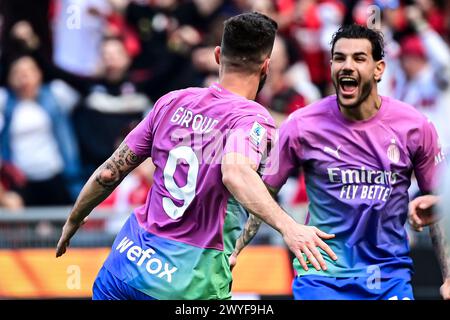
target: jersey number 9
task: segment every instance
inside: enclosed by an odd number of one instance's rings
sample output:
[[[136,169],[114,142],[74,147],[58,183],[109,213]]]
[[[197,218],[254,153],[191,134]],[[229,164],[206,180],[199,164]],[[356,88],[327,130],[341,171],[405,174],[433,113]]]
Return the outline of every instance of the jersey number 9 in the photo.
[[[183,202],[183,206],[179,207],[174,203],[172,199],[168,197],[164,197],[162,201],[164,210],[168,216],[174,220],[182,216],[187,208],[193,200],[196,194],[196,187],[199,168],[199,162],[197,157],[191,147],[181,146],[171,150],[163,173],[164,179],[164,184],[167,190],[173,198]],[[178,162],[181,158],[188,163],[189,167],[187,174],[187,181],[185,186],[179,187],[176,183],[174,177]]]

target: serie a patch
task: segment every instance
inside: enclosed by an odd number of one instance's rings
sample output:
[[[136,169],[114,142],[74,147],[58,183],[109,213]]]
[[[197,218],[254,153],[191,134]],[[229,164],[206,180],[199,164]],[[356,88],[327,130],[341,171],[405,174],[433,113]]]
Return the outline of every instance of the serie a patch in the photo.
[[[257,146],[259,146],[261,143],[266,133],[266,129],[260,124],[256,121],[255,121],[251,129],[250,134],[250,141]]]

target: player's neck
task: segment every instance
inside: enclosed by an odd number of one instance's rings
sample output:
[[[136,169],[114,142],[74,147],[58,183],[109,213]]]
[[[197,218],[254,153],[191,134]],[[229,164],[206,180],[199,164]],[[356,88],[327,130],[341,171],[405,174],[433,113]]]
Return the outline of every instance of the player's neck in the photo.
[[[371,118],[376,115],[380,108],[382,100],[377,91],[375,90],[359,105],[352,108],[346,108],[339,106],[339,108],[344,117],[352,121],[360,121],[367,120]]]
[[[221,76],[219,80],[219,84],[224,88],[229,91],[233,93],[244,97],[250,100],[254,100],[256,97],[259,80],[256,76],[252,75],[246,75],[238,73],[228,73]]]

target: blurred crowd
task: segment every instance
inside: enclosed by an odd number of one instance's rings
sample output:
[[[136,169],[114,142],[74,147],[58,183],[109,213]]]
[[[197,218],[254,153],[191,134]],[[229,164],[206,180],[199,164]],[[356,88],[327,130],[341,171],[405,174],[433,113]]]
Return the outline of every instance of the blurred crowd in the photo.
[[[70,205],[91,173],[110,156],[125,136],[150,110],[159,97],[172,90],[193,86],[207,86],[218,80],[218,69],[212,50],[219,44],[224,20],[241,12],[258,11],[269,15],[279,23],[279,31],[272,55],[269,77],[257,100],[271,112],[278,125],[291,113],[333,92],[329,69],[331,36],[341,24],[358,23],[379,29],[385,34],[387,71],[379,85],[381,93],[404,101],[416,107],[433,121],[439,132],[442,146],[448,151],[450,143],[450,2],[441,0],[146,0],[0,0],[0,205],[12,209],[33,206]],[[151,181],[152,163],[147,161],[139,169],[134,171],[102,205],[110,207],[126,207],[143,203]],[[302,180],[293,177],[294,182],[287,195],[280,196],[291,205],[307,201]]]

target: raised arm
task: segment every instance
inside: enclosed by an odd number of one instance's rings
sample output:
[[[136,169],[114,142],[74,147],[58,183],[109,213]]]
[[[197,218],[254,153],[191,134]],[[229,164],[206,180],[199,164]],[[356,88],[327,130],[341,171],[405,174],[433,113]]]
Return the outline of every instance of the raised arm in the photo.
[[[424,16],[423,12],[417,6],[413,5],[406,8],[407,17],[423,42],[427,57],[431,63],[438,71],[439,75],[448,75],[450,59],[450,50],[444,39],[431,27]]]
[[[92,210],[112,193],[112,192],[129,173],[143,162],[146,158],[137,156],[124,141],[110,158],[101,165],[91,176],[81,191],[69,216],[63,228],[62,234],[57,245],[56,253],[56,257],[63,255],[72,237],[83,223],[84,219],[90,214]]]
[[[227,153],[224,157],[222,163],[222,180],[224,184],[237,201],[241,203],[246,209],[256,216],[264,221],[282,234],[284,240],[289,248],[295,255],[304,269],[308,270],[307,263],[303,257],[303,253],[317,270],[327,270],[326,264],[322,256],[317,247],[321,248],[334,260],[338,259],[336,255],[322,239],[330,239],[335,236],[327,234],[314,227],[306,226],[296,223],[294,219],[281,209],[272,197],[266,187],[264,183],[256,171],[256,165],[252,163],[250,159],[238,153]]]
[[[22,49],[26,50],[30,56],[32,56],[44,73],[46,80],[51,80],[60,79],[66,82],[71,86],[82,94],[88,94],[91,85],[96,82],[94,78],[84,77],[73,74],[58,67],[52,62],[48,61],[42,54],[39,49],[41,44],[38,36],[36,35],[29,22],[25,21],[20,21],[13,26],[12,33],[12,37],[19,41],[23,47]]]

